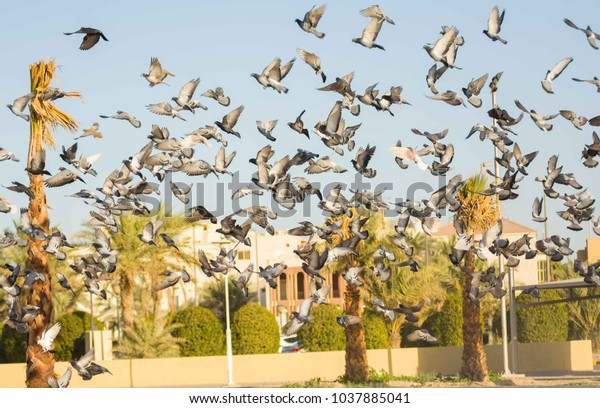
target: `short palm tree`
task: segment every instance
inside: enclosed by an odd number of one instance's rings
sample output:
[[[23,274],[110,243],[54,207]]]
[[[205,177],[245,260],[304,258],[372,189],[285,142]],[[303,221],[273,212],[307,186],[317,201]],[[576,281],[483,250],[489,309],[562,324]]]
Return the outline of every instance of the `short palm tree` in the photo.
[[[488,372],[486,356],[483,344],[483,337],[480,314],[480,306],[470,301],[466,295],[470,291],[473,273],[475,269],[475,260],[473,251],[468,251],[464,258],[463,324],[463,350],[461,375],[474,381],[483,381],[488,379]],[[482,174],[469,178],[457,194],[457,199],[462,207],[454,214],[462,223],[466,232],[473,234],[481,234],[499,220],[500,212],[494,197],[480,194],[486,187],[487,181]]]
[[[29,244],[27,268],[45,274],[46,282],[36,281],[27,297],[27,304],[40,307],[44,313],[39,315],[29,327],[27,346],[27,358],[26,383],[28,387],[41,388],[48,388],[48,377],[54,374],[54,355],[50,353],[44,353],[37,343],[46,327],[50,324],[53,316],[52,295],[49,256],[41,247],[46,243],[29,239]],[[49,98],[48,93],[56,68],[54,61],[43,61],[30,65],[31,91],[33,95],[29,105],[30,115],[30,137],[27,164],[29,164],[34,156],[46,146],[54,147],[54,141],[51,132],[59,126],[71,132],[77,131],[78,125],[77,121],[69,115],[57,108],[53,102],[55,98]],[[30,186],[33,196],[29,201],[28,213],[32,224],[41,227],[45,232],[49,232],[49,222],[43,176],[29,174]],[[78,92],[62,93],[57,97],[80,97]]]
[[[178,357],[181,340],[173,335],[173,331],[181,327],[183,325],[171,323],[169,319],[165,316],[154,318],[154,316],[140,316],[134,320],[133,327],[125,329],[124,333],[125,335],[117,349],[121,357],[134,359]]]

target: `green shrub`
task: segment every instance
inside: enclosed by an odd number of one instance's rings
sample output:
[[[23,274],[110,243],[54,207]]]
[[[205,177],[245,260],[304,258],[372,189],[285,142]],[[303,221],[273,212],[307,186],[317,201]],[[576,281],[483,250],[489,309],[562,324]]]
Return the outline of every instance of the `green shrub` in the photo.
[[[566,341],[568,338],[568,322],[569,320],[566,305],[562,303],[530,307],[517,310],[518,336],[518,341],[525,343]],[[539,300],[534,298],[529,295],[521,293],[517,298],[517,303],[532,303],[560,299],[560,297],[556,291],[552,290],[541,290]]]
[[[182,357],[197,356],[208,356],[221,355],[225,354],[225,335],[220,323],[216,316],[209,310],[205,308],[197,306],[190,306],[176,313],[173,318],[173,322],[183,325],[173,331],[173,335],[183,340],[179,346]]]
[[[340,307],[332,304],[323,304],[313,306],[310,315],[314,317],[313,323],[304,324],[300,330],[298,336],[304,348],[309,351],[331,351],[344,350],[346,342],[345,329],[337,324],[336,319],[341,313]]]
[[[367,349],[386,349],[390,347],[390,341],[388,328],[382,316],[373,310],[371,309],[365,309],[363,313],[363,324],[365,332],[365,340]]]
[[[16,330],[0,323],[0,363],[21,363],[26,361],[27,334],[18,333]]]
[[[57,321],[61,323],[61,329],[55,341],[55,348],[56,352],[55,357],[57,361],[67,361],[71,359],[76,359],[85,354],[85,331],[90,331],[90,314],[83,311],[76,311],[64,315]],[[96,330],[103,330],[105,325],[101,322],[94,318],[94,322]]]
[[[440,311],[435,313],[428,318],[423,325],[433,336],[437,338],[440,346],[459,346],[463,344],[462,329],[463,320],[462,307],[463,300],[462,295],[457,289],[449,293]]]
[[[264,307],[257,304],[246,304],[237,311],[233,317],[231,326],[233,354],[264,354],[277,353],[279,347],[280,337],[280,330],[274,315]]]

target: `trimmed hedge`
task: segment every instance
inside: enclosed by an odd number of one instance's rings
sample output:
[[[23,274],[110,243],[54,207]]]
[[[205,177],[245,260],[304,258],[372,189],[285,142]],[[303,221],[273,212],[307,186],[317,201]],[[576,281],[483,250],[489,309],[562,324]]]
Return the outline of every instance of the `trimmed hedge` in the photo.
[[[298,333],[299,340],[307,351],[336,351],[345,349],[346,339],[344,328],[337,324],[336,317],[340,316],[341,311],[338,306],[331,304],[320,304],[312,307],[310,315],[314,317],[314,321],[311,323],[304,324]]]
[[[233,354],[269,354],[278,352],[280,337],[280,330],[274,315],[268,311],[265,307],[257,304],[246,304],[237,311],[233,317],[231,326]]]
[[[22,363],[26,361],[27,334],[23,333],[19,333],[14,329],[0,323],[0,363]]]
[[[67,361],[71,359],[77,359],[85,354],[85,331],[90,330],[90,314],[83,311],[76,311],[64,315],[57,320],[61,323],[61,329],[55,341],[55,359],[58,361]],[[96,319],[93,320],[97,330],[104,330],[104,324]]]
[[[381,315],[371,309],[365,309],[363,312],[363,323],[365,334],[365,340],[367,349],[386,349],[390,347],[390,339],[387,325]]]
[[[433,336],[437,338],[440,346],[459,346],[463,345],[462,328],[463,321],[462,306],[463,299],[461,294],[457,289],[448,295],[441,310],[435,313],[428,318],[423,325]]]
[[[548,305],[525,308],[517,310],[518,334],[518,341],[524,343],[547,342],[555,342],[566,341],[568,338],[568,333],[569,319],[566,304],[557,303]],[[535,299],[529,295],[521,293],[517,298],[518,303],[533,303],[559,299],[561,298],[555,290],[541,290],[539,299]]]
[[[197,306],[190,306],[176,313],[173,318],[173,323],[178,323],[183,326],[173,331],[173,335],[183,340],[180,346],[181,357],[200,356],[212,356],[225,354],[225,335],[222,327],[218,319],[209,309]]]

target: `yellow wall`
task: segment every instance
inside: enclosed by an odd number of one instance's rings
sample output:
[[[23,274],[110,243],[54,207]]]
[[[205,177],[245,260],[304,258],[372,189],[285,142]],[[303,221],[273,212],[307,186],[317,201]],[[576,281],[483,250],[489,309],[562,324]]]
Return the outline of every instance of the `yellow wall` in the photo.
[[[600,260],[600,238],[588,238],[586,241],[587,258],[588,264],[590,264]]]
[[[84,382],[74,372],[71,387],[178,387],[219,386],[227,383],[227,360],[225,356],[183,358],[103,361],[98,363],[108,368],[114,375],[105,374],[94,377],[91,381]],[[322,352],[233,356],[234,380],[239,385],[288,383],[301,382],[317,377],[332,381],[344,372],[344,352]],[[433,347],[386,350],[369,350],[367,354],[369,365],[378,371],[382,369],[393,374],[414,376],[423,373],[435,372],[446,375],[455,375],[460,371],[462,347]],[[556,343],[519,344],[519,372],[568,371],[593,371],[591,341],[585,340]],[[0,387],[24,387],[25,364],[2,364],[0,368]],[[502,345],[485,346],[490,371],[502,372]],[[57,373],[62,374],[69,363],[60,362],[55,365]]]

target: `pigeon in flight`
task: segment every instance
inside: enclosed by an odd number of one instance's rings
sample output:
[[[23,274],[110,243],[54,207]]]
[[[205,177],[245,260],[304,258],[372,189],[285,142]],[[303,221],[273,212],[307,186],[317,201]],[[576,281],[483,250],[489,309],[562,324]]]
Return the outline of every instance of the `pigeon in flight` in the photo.
[[[29,121],[29,115],[23,113],[24,110],[35,95],[34,92],[27,94],[14,100],[12,104],[8,104],[7,106],[11,111],[15,115],[20,117],[26,121]]]
[[[297,52],[301,59],[307,64],[314,70],[316,75],[320,75],[324,84],[326,81],[326,76],[321,66],[321,59],[317,55],[304,50],[297,47]]]
[[[108,41],[108,40],[101,30],[93,28],[85,27],[81,27],[80,29],[74,32],[68,33],[63,33],[66,35],[81,34],[85,34],[85,35],[79,48],[81,50],[87,50],[91,48],[98,43],[101,37],[104,41]]]
[[[162,280],[154,287],[154,291],[159,291],[175,285],[179,282],[180,278],[184,282],[188,283],[191,279],[190,276],[184,268],[182,271],[175,271],[167,270],[159,274],[160,276],[164,276],[163,280]]]
[[[127,120],[130,124],[136,128],[140,128],[142,123],[138,120],[132,115],[124,111],[118,110],[116,114],[111,116],[105,115],[98,115],[102,118],[111,118],[121,120]]]
[[[43,331],[41,338],[37,340],[37,344],[41,347],[43,352],[54,352],[52,345],[59,332],[61,328],[61,322],[56,322],[53,326]]]
[[[299,308],[298,312],[294,311],[292,313],[293,317],[283,328],[287,336],[297,333],[302,327],[306,323],[311,323],[315,317],[309,316],[314,300],[313,296],[308,296],[302,303]]]
[[[302,117],[306,111],[304,109],[296,119],[295,122],[288,122],[288,126],[293,130],[300,134],[304,134],[306,137],[310,139],[310,136],[308,131],[304,126],[304,124],[301,118],[303,118]]]
[[[589,80],[580,79],[576,78],[572,78],[573,81],[580,82],[586,82],[596,86],[598,94],[599,92],[600,94],[600,79],[597,77],[593,77],[593,79]]]
[[[160,62],[157,57],[152,57],[150,64],[149,73],[142,73],[141,75],[149,82],[149,86],[152,87],[162,83],[168,85],[162,81],[168,76],[175,77],[175,74],[163,69]]]
[[[600,34],[596,34],[591,28],[589,25],[584,29],[580,28],[576,25],[570,20],[566,18],[562,19],[568,26],[580,31],[584,32],[586,35],[588,42],[592,48],[597,49],[598,49],[598,46],[596,40],[600,40]]]
[[[157,221],[152,221],[146,224],[143,228],[141,234],[138,234],[138,238],[143,242],[147,244],[152,245],[159,246],[154,240],[158,232],[165,222],[161,220],[155,220]]]
[[[242,105],[237,108],[226,114],[223,118],[221,122],[217,121],[214,122],[220,129],[227,133],[232,134],[241,139],[239,132],[233,130],[233,128],[237,123],[240,116],[244,109],[244,105]]]
[[[297,19],[295,21],[302,30],[308,33],[310,33],[321,39],[325,36],[325,34],[316,30],[316,28],[326,9],[326,3],[316,8],[314,7],[305,14],[303,20]]]
[[[545,79],[541,81],[542,88],[548,93],[553,94],[554,92],[552,88],[552,84],[554,79],[556,79],[573,60],[570,56],[569,58],[565,58],[554,65],[552,69],[548,70],[546,74]]]
[[[196,78],[187,82],[180,90],[178,97],[172,97],[172,99],[176,104],[175,110],[188,110],[194,113],[196,108],[207,110],[208,108],[200,102],[196,100],[192,99],[195,92],[200,82],[200,78]]]
[[[90,128],[84,129],[83,128],[83,133],[79,136],[74,139],[76,140],[85,137],[89,136],[93,136],[95,138],[103,138],[103,134],[99,131],[99,123],[95,122]]]
[[[295,57],[282,67],[280,58],[276,58],[266,67],[264,69],[261,74],[252,73],[251,77],[255,78],[259,84],[263,86],[263,89],[272,88],[279,93],[288,93],[288,89],[279,83],[285,78],[293,66],[295,59]]]
[[[256,123],[258,131],[269,140],[272,141],[276,141],[276,139],[271,133],[277,124],[279,120],[273,120],[265,122],[257,120]]]
[[[210,89],[204,92],[202,95],[203,96],[216,100],[219,104],[226,107],[229,106],[230,102],[230,98],[224,95],[224,91],[222,87],[216,87],[215,90]]]
[[[361,37],[352,39],[352,42],[357,43],[365,47],[370,49],[375,48],[385,51],[384,47],[380,45],[375,43],[375,39],[376,40],[382,27],[383,21],[386,21],[376,18],[372,18],[368,24],[363,31]]]
[[[51,188],[54,187],[59,187],[75,182],[77,179],[85,183],[85,181],[75,173],[61,166],[58,173],[46,179],[44,182],[46,186]]]
[[[487,29],[482,32],[493,41],[499,41],[504,44],[507,44],[507,41],[501,38],[499,35],[504,18],[505,10],[503,10],[501,14],[497,5],[493,7],[493,8],[489,15],[487,25]]]
[[[478,96],[486,82],[488,77],[487,73],[477,79],[474,79],[468,84],[466,88],[462,88],[464,95],[468,98],[468,102],[473,106],[477,108],[482,107],[482,100]]]
[[[385,15],[383,11],[380,7],[379,5],[374,5],[367,8],[360,10],[360,14],[365,17],[376,19],[387,22],[390,24],[395,25],[395,23],[392,19]]]

